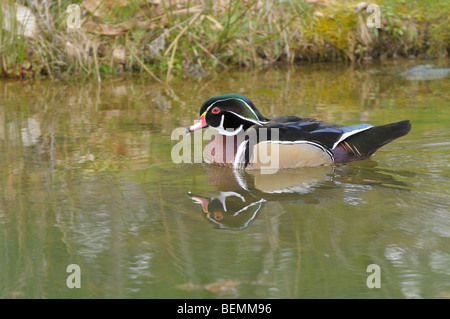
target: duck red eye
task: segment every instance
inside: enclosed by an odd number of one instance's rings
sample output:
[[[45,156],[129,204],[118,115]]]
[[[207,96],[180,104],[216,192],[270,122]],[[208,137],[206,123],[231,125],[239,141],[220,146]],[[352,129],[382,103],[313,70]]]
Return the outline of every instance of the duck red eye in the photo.
[[[221,110],[217,107],[215,107],[212,109],[212,113],[214,114],[218,114],[220,111]]]

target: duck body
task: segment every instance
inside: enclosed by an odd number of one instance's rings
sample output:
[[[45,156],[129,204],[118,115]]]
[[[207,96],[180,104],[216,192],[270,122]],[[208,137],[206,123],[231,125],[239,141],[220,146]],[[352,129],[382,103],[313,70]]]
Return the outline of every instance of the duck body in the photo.
[[[284,116],[271,119],[262,116],[250,100],[241,94],[225,94],[208,99],[202,106],[200,112],[200,121],[188,128],[189,132],[209,126],[219,131],[206,146],[204,151],[205,161],[216,165],[233,167],[237,169],[291,168],[349,162],[368,158],[379,148],[395,139],[405,135],[410,131],[411,126],[408,120],[377,126],[369,124],[362,124],[347,126],[325,123],[312,118],[302,118],[294,116]]]

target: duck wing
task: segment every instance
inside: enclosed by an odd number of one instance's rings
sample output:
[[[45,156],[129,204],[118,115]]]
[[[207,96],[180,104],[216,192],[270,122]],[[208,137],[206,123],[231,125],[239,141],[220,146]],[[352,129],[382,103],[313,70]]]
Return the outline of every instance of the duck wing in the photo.
[[[374,126],[370,124],[362,124],[350,126],[342,126],[309,119],[308,120],[295,117],[282,117],[270,121],[265,125],[248,129],[245,133],[249,138],[240,145],[237,152],[235,167],[246,167],[253,157],[253,153],[258,144],[266,145],[276,143],[282,145],[282,149],[287,150],[281,156],[299,157],[304,156],[311,157],[307,165],[320,165],[320,163],[341,163],[368,158],[377,150],[384,145],[408,133],[411,128],[410,122],[406,120],[379,126]],[[297,166],[302,163],[300,157],[297,162],[289,163]],[[319,154],[314,158],[310,153]]]
[[[340,128],[336,128],[320,121],[310,122],[306,121],[302,122],[290,122],[278,123],[254,128],[259,142],[265,141],[287,143],[289,142],[293,143],[306,142],[317,143],[331,150],[336,142],[339,140],[344,133],[344,130]]]
[[[354,127],[346,127],[347,131],[342,136],[333,146],[333,152],[336,163],[347,162],[368,158],[380,148],[386,144],[409,133],[411,126],[409,119],[401,121],[384,125],[374,126],[369,126],[365,129],[358,129]]]

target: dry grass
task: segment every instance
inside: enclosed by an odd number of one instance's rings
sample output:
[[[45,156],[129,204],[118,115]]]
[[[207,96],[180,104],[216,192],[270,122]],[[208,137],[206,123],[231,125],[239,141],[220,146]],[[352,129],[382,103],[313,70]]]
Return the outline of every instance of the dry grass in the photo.
[[[382,29],[369,29],[365,23],[369,14],[363,9],[355,13],[355,1],[320,0],[314,1],[236,0],[223,1],[177,0],[170,1],[144,0],[123,1],[91,0],[77,1],[82,9],[82,25],[80,29],[68,29],[66,23],[67,16],[66,7],[73,2],[61,0],[56,2],[27,1],[27,7],[36,17],[36,30],[33,36],[21,35],[18,24],[7,30],[3,27],[0,32],[0,54],[2,75],[9,77],[25,77],[48,76],[55,78],[64,78],[79,75],[93,78],[100,82],[102,77],[111,74],[143,72],[149,74],[163,85],[168,85],[172,74],[182,72],[190,76],[201,76],[213,70],[221,72],[233,66],[246,67],[264,66],[276,63],[294,63],[299,60],[316,61],[326,60],[359,62],[366,59],[401,56],[438,57],[447,57],[450,49],[449,18],[447,14],[450,8],[448,1],[385,1],[380,4],[382,12]],[[0,12],[2,18],[13,4],[13,0],[3,0]]]

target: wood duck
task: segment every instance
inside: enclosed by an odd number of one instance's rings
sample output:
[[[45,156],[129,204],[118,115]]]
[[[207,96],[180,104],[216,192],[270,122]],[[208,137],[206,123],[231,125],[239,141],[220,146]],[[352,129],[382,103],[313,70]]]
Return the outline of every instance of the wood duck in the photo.
[[[304,204],[313,205],[335,201],[337,195],[347,183],[352,189],[355,184],[367,186],[375,186],[390,189],[404,189],[408,186],[396,177],[404,172],[377,167],[377,162],[368,158],[363,165],[327,165],[297,169],[284,169],[272,174],[264,174],[258,170],[254,170],[242,172],[215,165],[208,165],[204,167],[208,183],[213,188],[203,186],[188,192],[189,198],[202,207],[197,211],[219,229],[244,230],[251,226],[252,224],[264,210],[267,204],[272,207],[270,203],[288,202],[294,205],[299,205],[298,212],[308,208]],[[358,190],[363,198],[365,192],[370,191],[371,187],[363,187]],[[283,214],[283,210],[272,210],[270,214]],[[370,174],[370,179],[367,179],[368,174]]]
[[[377,150],[384,145],[408,133],[412,127],[409,120],[378,126],[374,126],[370,124],[362,124],[347,126],[325,123],[312,118],[301,118],[294,116],[286,116],[270,119],[263,116],[249,99],[241,94],[232,93],[217,96],[207,99],[200,108],[200,121],[188,128],[187,133],[208,127],[215,129],[219,132],[212,138],[206,146],[204,152],[205,161],[216,165],[232,167],[239,169],[253,169],[268,168],[267,160],[257,154],[276,155],[277,168],[291,168],[349,162],[368,158]]]
[[[248,228],[264,206],[266,200],[261,198],[249,200],[247,199],[239,193],[233,192],[220,192],[219,196],[210,197],[206,197],[195,195],[189,192],[188,194],[193,201],[201,205],[206,217],[220,228],[225,229],[243,230]]]

